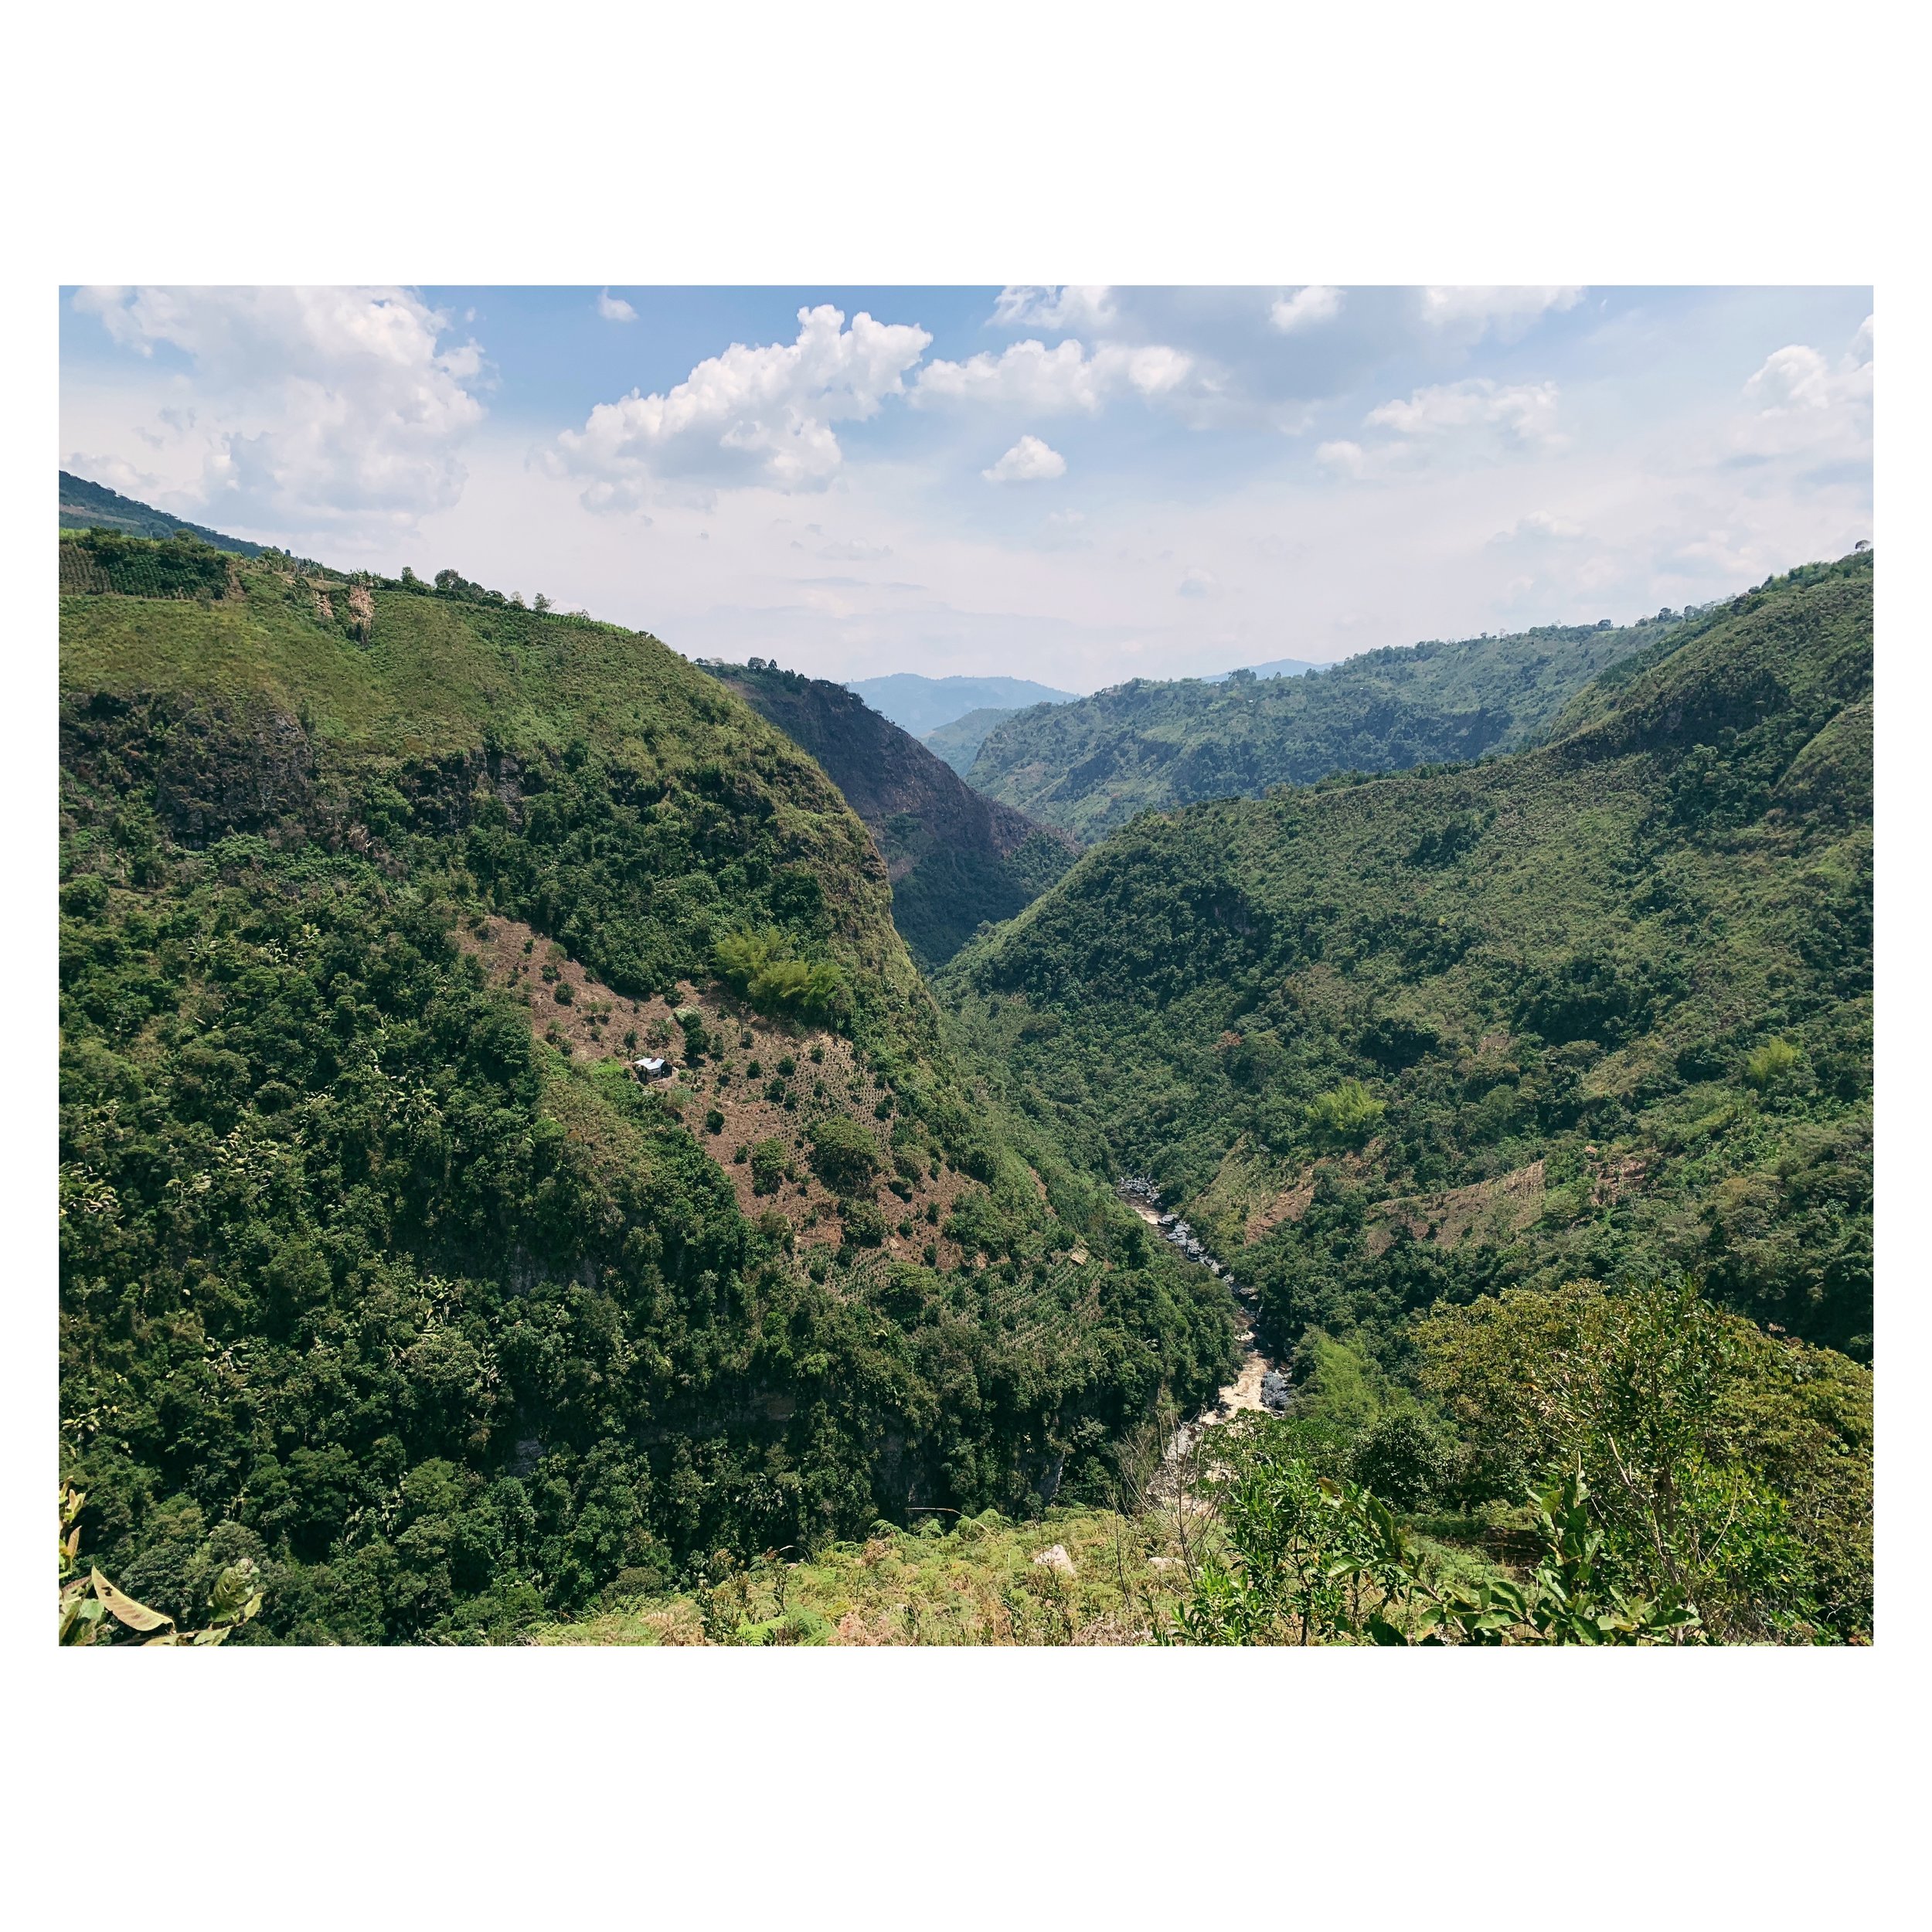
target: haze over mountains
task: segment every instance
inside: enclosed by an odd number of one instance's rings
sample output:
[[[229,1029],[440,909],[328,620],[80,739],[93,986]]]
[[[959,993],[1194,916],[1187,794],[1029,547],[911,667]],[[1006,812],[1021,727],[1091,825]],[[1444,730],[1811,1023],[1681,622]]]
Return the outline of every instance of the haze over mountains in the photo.
[[[909,672],[849,682],[845,686],[901,728],[919,737],[981,708],[1014,709],[1037,704],[1071,702],[1074,696],[1024,679],[1004,675],[979,676],[952,675],[936,679]]]

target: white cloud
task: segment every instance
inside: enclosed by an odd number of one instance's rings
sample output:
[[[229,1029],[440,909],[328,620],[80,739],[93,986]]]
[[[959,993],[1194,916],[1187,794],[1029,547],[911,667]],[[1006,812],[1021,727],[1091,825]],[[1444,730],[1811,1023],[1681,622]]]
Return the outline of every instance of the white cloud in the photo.
[[[600,294],[597,304],[597,313],[604,320],[621,323],[634,322],[638,318],[637,310],[622,298],[613,297],[607,287]]]
[[[1574,306],[1585,292],[1582,287],[1471,287],[1434,286],[1422,290],[1422,311],[1425,320],[1441,333],[1472,343],[1489,333],[1505,342],[1520,337],[1547,314],[1563,311]]]
[[[876,561],[889,557],[893,554],[890,546],[874,543],[862,539],[849,539],[821,544],[815,553],[821,559],[838,561]]]
[[[700,363],[668,394],[631,395],[594,408],[582,430],[560,434],[555,459],[568,471],[587,478],[583,499],[590,508],[635,508],[658,485],[702,493],[714,488],[760,486],[790,492],[825,487],[844,460],[833,424],[872,417],[887,398],[906,394],[903,375],[920,359],[932,337],[917,325],[881,324],[862,311],[846,328],[844,314],[828,304],[798,311],[799,333],[794,342],[750,347],[738,343]]]
[[[1538,510],[1522,516],[1511,529],[1498,532],[1490,541],[1498,545],[1515,542],[1567,542],[1583,536],[1582,525],[1546,510]]]
[[[1366,454],[1360,445],[1351,440],[1340,440],[1323,442],[1315,452],[1318,464],[1338,476],[1358,478],[1364,472]]]
[[[1100,329],[1115,320],[1116,310],[1109,287],[1103,286],[1046,287],[1015,285],[1004,288],[997,299],[990,325],[1002,327],[1038,327],[1056,332]]]
[[[192,362],[194,410],[156,412],[172,433],[168,439],[137,430],[157,446],[169,440],[199,464],[197,483],[175,492],[243,527],[411,526],[420,516],[451,506],[461,495],[466,474],[457,451],[484,417],[482,352],[474,341],[444,344],[451,318],[406,290],[391,288],[90,288],[76,291],[74,308],[97,318],[111,340],[146,359],[167,346]]]
[[[1217,595],[1220,588],[1219,580],[1211,573],[1199,566],[1191,566],[1185,573],[1176,587],[1176,594],[1186,597],[1203,599],[1211,598]]]
[[[1277,299],[1270,308],[1270,321],[1274,328],[1284,335],[1331,321],[1340,314],[1342,305],[1342,291],[1332,287],[1311,284],[1298,291],[1294,295]]]
[[[1553,383],[1504,386],[1485,377],[1417,389],[1409,398],[1393,400],[1370,411],[1364,420],[1369,427],[1387,428],[1404,436],[1429,436],[1471,427],[1493,427],[1517,443],[1548,439],[1553,423],[1560,390]]]
[[[1752,413],[1739,423],[1733,440],[1740,453],[1755,457],[1795,454],[1855,457],[1869,454],[1873,380],[1872,318],[1867,317],[1835,363],[1811,345],[1789,344],[1773,352],[1743,385],[1743,396]]]
[[[1065,458],[1038,437],[1028,434],[1023,436],[991,467],[981,473],[988,482],[997,483],[1050,480],[1064,475],[1066,468]]]
[[[1134,347],[1103,342],[1090,355],[1079,341],[1070,338],[1050,349],[1036,338],[1015,343],[997,356],[985,351],[963,362],[936,360],[921,369],[913,393],[914,403],[963,403],[1011,406],[1031,411],[1097,413],[1110,396],[1128,389],[1151,400],[1182,386],[1195,365],[1186,352],[1161,344]]]

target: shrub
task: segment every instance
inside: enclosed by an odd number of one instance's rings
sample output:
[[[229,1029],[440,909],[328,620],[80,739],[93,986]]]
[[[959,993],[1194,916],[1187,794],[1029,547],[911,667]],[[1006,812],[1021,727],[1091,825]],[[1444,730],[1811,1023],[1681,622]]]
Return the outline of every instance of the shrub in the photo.
[[[845,1238],[852,1246],[879,1247],[886,1239],[886,1224],[877,1206],[871,1201],[861,1199],[843,1203],[841,1211]]]
[[[1419,1411],[1406,1408],[1384,1416],[1357,1445],[1353,1458],[1353,1478],[1400,1512],[1413,1512],[1425,1509],[1445,1495],[1452,1480],[1452,1460],[1449,1450],[1437,1431]]]
[[[725,1117],[722,1112],[715,1107],[706,1111],[704,1123],[706,1132],[713,1134],[721,1133],[725,1124]]]
[[[1804,1056],[1794,1043],[1783,1038],[1774,1038],[1753,1051],[1745,1060],[1744,1077],[1747,1084],[1760,1091],[1770,1089],[1800,1066]]]
[[[840,1196],[853,1196],[869,1193],[875,1183],[879,1165],[878,1151],[869,1137],[855,1124],[842,1117],[832,1117],[815,1124],[810,1131],[811,1160],[813,1169],[829,1189]]]
[[[749,1160],[755,1195],[764,1195],[776,1192],[784,1176],[786,1156],[784,1145],[775,1138],[765,1138],[754,1144],[750,1150]]]
[[[1386,1107],[1358,1079],[1349,1078],[1308,1105],[1304,1114],[1311,1134],[1318,1145],[1335,1148],[1359,1148],[1372,1138],[1382,1121]]]
[[[775,928],[726,935],[716,943],[713,957],[718,975],[761,1010],[788,1012],[809,1019],[828,1019],[844,1009],[845,978],[838,967],[828,961],[808,962],[791,951],[785,936]]]

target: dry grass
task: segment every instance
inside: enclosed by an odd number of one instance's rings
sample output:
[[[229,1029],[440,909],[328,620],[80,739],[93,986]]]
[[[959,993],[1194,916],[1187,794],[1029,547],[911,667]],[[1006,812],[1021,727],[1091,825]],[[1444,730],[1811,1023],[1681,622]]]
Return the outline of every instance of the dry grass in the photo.
[[[835,1543],[806,1562],[742,1571],[701,1597],[695,1594],[632,1600],[575,1622],[542,1626],[525,1639],[535,1644],[648,1645],[781,1641],[769,1627],[787,1612],[811,1634],[797,1640],[839,1646],[1097,1646],[1145,1644],[1185,1586],[1189,1569],[1167,1513],[1155,1509],[1132,1517],[1105,1509],[1053,1509],[1034,1522],[1012,1523],[990,1512],[940,1534],[884,1529],[862,1543]],[[1056,1544],[1066,1550],[1071,1571],[1035,1560]]]

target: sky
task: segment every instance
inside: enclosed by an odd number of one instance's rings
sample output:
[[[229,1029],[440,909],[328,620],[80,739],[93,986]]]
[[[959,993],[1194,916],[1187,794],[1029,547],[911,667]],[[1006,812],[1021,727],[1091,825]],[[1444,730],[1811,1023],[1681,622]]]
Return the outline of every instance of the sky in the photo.
[[[821,677],[1006,673],[1082,693],[1136,676],[1182,677],[1287,657],[1324,662],[1391,644],[1647,615],[1716,598],[1871,536],[1872,342],[1869,288],[1349,287],[73,288],[61,291],[61,467],[190,519],[349,568],[441,570],[651,631],[689,656],[764,657]]]

